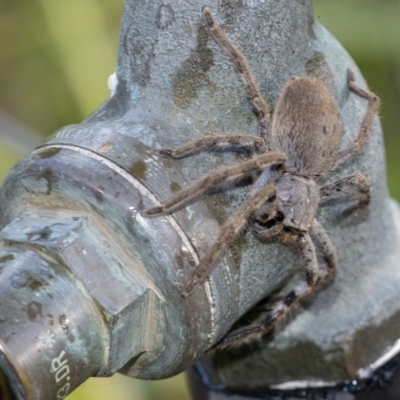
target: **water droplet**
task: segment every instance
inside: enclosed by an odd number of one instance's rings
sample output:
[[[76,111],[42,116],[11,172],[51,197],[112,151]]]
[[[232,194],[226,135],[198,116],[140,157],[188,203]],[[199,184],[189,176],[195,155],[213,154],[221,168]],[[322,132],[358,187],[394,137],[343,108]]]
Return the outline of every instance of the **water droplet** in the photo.
[[[134,207],[132,206],[128,208],[129,212],[128,210],[128,216],[133,219],[136,219],[136,217],[138,213],[138,210]]]
[[[40,239],[41,237],[41,235],[40,234],[36,234],[30,237],[31,241],[36,241]]]

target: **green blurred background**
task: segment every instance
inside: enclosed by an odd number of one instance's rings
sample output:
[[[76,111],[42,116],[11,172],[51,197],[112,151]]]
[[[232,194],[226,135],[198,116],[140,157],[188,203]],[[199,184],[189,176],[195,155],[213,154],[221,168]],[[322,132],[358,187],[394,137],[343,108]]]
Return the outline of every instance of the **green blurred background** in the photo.
[[[63,125],[79,122],[108,98],[107,78],[115,69],[120,19],[123,8],[123,0],[0,0],[0,181],[18,158],[39,143],[48,135]],[[400,0],[314,0],[314,17],[327,27],[342,43],[358,63],[370,86],[381,98],[383,103],[380,114],[384,130],[390,194],[400,201],[400,131]],[[108,400],[112,398],[137,400],[164,399],[184,400],[190,399],[183,375],[159,382],[141,382],[117,374],[114,378],[92,378],[69,396],[67,400]]]

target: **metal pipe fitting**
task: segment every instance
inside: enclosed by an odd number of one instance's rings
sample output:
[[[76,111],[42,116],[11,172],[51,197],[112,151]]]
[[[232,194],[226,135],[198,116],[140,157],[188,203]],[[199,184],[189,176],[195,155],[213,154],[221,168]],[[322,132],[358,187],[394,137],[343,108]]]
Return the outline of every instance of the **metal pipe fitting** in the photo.
[[[112,153],[121,154],[121,149],[108,147],[108,158],[86,148],[65,144],[42,146],[10,171],[1,191],[2,247],[0,258],[2,264],[1,285],[9,289],[3,292],[1,333],[3,354],[18,376],[18,384],[14,381],[11,386],[23,386],[25,395],[20,398],[39,399],[61,396],[70,391],[44,382],[54,359],[60,357],[72,363],[67,388],[71,389],[91,375],[108,375],[120,370],[135,376],[149,379],[169,376],[184,369],[209,347],[216,332],[211,312],[202,308],[203,303],[210,304],[208,287],[188,301],[183,301],[180,292],[198,258],[186,233],[172,217],[159,221],[146,220],[139,213],[142,208],[157,201],[153,193],[122,167],[112,161]],[[146,148],[132,139],[122,144],[131,148],[130,154],[134,159],[132,168],[141,170],[141,163],[150,163],[152,153],[146,153]],[[153,166],[164,172],[164,177],[153,172],[154,180],[167,183],[177,180],[173,170],[155,161]],[[208,237],[213,233],[209,226],[197,227],[186,220],[186,229]],[[79,363],[86,366],[85,374],[78,367]]]
[[[335,96],[345,125],[344,145],[355,136],[366,106],[364,101],[347,93],[346,70],[357,67],[337,42],[313,20],[310,0],[292,1],[203,1],[127,0],[123,17],[118,64],[112,97],[82,124],[65,127],[11,170],[0,193],[0,368],[0,393],[11,399],[61,399],[89,376],[105,376],[119,371],[138,378],[157,379],[171,376],[189,367],[217,342],[242,315],[270,293],[284,291],[303,275],[294,253],[284,245],[259,243],[249,232],[234,243],[203,286],[185,300],[180,295],[199,260],[213,242],[221,225],[246,198],[247,187],[211,196],[166,217],[147,219],[140,214],[143,209],[164,201],[190,181],[221,165],[237,162],[242,156],[230,154],[202,154],[183,160],[170,160],[159,155],[154,149],[173,146],[215,132],[256,132],[256,122],[231,62],[208,37],[202,18],[201,7],[207,4],[232,40],[244,51],[266,97],[273,105],[290,75],[312,75],[322,80]],[[318,293],[282,330],[251,347],[203,358],[215,381],[231,387],[262,386],[301,380],[344,381],[372,363],[400,336],[396,328],[399,321],[399,210],[387,195],[381,131],[377,121],[371,139],[359,156],[328,179],[335,180],[358,170],[368,177],[372,187],[372,202],[368,209],[344,227],[335,222],[342,205],[334,203],[322,210],[319,217],[337,248],[340,260],[335,280]],[[364,82],[357,71],[357,82]]]

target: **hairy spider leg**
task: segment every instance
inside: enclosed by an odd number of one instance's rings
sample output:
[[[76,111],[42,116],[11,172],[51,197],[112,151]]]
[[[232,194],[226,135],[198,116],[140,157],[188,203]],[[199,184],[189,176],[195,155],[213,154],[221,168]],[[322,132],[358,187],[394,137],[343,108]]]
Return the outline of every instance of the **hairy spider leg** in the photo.
[[[319,269],[315,247],[313,241],[308,233],[283,232],[278,237],[280,242],[294,244],[300,250],[301,256],[304,261],[304,265],[306,273],[306,277],[305,281],[296,286],[284,299],[275,303],[272,307],[266,318],[258,325],[252,324],[238,329],[231,332],[220,341],[215,347],[216,350],[221,350],[237,346],[245,342],[262,336],[270,332],[276,323],[284,317],[292,307],[303,299],[313,291],[319,279]]]
[[[155,217],[164,214],[173,212],[183,207],[190,201],[200,196],[205,193],[210,189],[223,184],[229,184],[252,174],[256,172],[264,170],[269,165],[274,164],[278,166],[283,166],[286,160],[285,154],[279,151],[275,151],[261,154],[250,160],[217,170],[206,175],[188,187],[181,190],[174,196],[161,205],[146,209],[142,213],[143,216],[150,217]]]
[[[249,100],[254,109],[258,119],[258,131],[260,136],[266,139],[268,146],[269,142],[270,111],[267,103],[261,93],[249,65],[246,59],[232,42],[227,37],[222,29],[216,24],[213,16],[208,8],[204,6],[203,11],[204,19],[210,35],[223,51],[229,55],[235,65],[239,75],[245,86]]]
[[[220,350],[237,346],[247,341],[257,337],[261,337],[271,331],[275,324],[289,312],[291,308],[316,289],[316,284],[326,279],[332,274],[336,267],[337,263],[337,256],[335,248],[325,231],[315,218],[310,233],[310,237],[306,234],[300,234],[297,241],[301,244],[300,250],[305,261],[306,275],[306,281],[300,284],[283,299],[273,305],[271,311],[265,319],[259,324],[252,324],[238,329],[231,332],[216,345],[213,349]],[[259,233],[265,237],[278,236],[278,241],[289,243],[293,243],[291,238],[287,237],[293,234],[282,234],[283,228],[281,224],[274,225],[276,226]],[[314,244],[321,252],[326,265],[320,269],[318,265]]]
[[[283,225],[279,223],[270,227],[266,229],[259,228],[259,224],[254,224],[253,222],[253,232],[259,239],[263,240],[267,240],[272,238],[281,234],[283,229]]]
[[[176,159],[180,159],[200,153],[202,151],[224,151],[228,150],[233,151],[244,151],[253,154],[260,154],[265,152],[266,148],[265,140],[261,137],[247,134],[217,134],[215,135],[211,135],[195,140],[190,141],[182,145],[172,149],[161,149],[157,152],[161,154]]]
[[[368,99],[368,105],[365,116],[359,129],[358,135],[355,141],[346,148],[338,153],[333,170],[357,153],[365,144],[368,140],[371,134],[374,120],[380,105],[380,99],[372,92],[359,86],[356,81],[354,71],[348,69],[348,85],[349,89],[359,96]]]
[[[338,258],[337,255],[336,250],[329,237],[324,229],[319,223],[316,218],[314,219],[310,234],[313,241],[318,249],[319,249],[326,264],[323,268],[320,268],[319,276],[318,279],[319,281],[324,280],[334,271],[337,265]]]
[[[270,185],[263,188],[259,191],[251,196],[240,208],[226,224],[222,227],[220,232],[212,247],[208,251],[195,271],[192,278],[187,285],[182,294],[183,298],[192,294],[202,283],[209,275],[223,252],[227,247],[246,227],[253,212],[266,202],[274,200],[276,197],[276,192],[273,186]]]
[[[349,206],[342,212],[342,216],[346,219],[352,215],[357,213],[366,207],[370,202],[370,186],[366,177],[359,173],[355,173],[345,177],[321,188],[320,191],[320,204],[324,203],[330,200],[343,196],[356,189],[359,198],[357,202]]]

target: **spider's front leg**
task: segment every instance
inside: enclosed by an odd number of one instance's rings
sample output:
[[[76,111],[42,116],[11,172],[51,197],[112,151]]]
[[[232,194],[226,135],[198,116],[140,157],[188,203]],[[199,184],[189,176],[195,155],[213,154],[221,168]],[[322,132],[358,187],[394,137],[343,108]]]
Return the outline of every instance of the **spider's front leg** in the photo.
[[[325,266],[319,270],[319,274],[318,279],[320,281],[327,279],[329,275],[331,275],[336,268],[338,259],[336,250],[329,237],[323,228],[315,218],[312,226],[310,234],[313,241],[318,249],[319,249],[325,263]]]
[[[161,154],[176,159],[181,159],[198,153],[202,151],[227,151],[225,150],[241,152],[242,151],[254,154],[260,154],[265,152],[266,148],[266,144],[264,139],[255,135],[241,134],[223,134],[219,135],[212,135],[188,142],[180,146],[173,149],[161,149],[157,152]]]
[[[221,169],[206,175],[187,188],[183,189],[169,200],[159,206],[150,208],[143,211],[141,215],[148,217],[155,217],[164,214],[176,211],[184,206],[190,201],[202,195],[212,188],[216,187],[223,184],[229,184],[249,176],[254,173],[265,169],[270,165],[275,165],[278,171],[284,164],[286,160],[285,154],[279,151],[275,151],[262,154],[248,161]]]
[[[189,201],[198,196],[204,193],[211,188],[224,183],[230,183],[247,176],[252,173],[266,170],[269,165],[273,171],[273,175],[277,178],[282,172],[286,158],[285,154],[279,151],[264,153],[251,160],[225,168],[207,175],[196,182],[191,186],[182,190],[175,196],[160,206],[153,207],[143,211],[142,216],[154,217],[163,214],[172,212],[185,205]],[[265,185],[265,186],[253,192],[246,202],[222,228],[215,242],[197,268],[192,278],[183,292],[183,296],[185,297],[193,293],[209,274],[228,244],[233,240],[244,230],[251,215],[265,203],[274,199],[276,196],[275,190],[272,185]]]
[[[207,278],[223,252],[232,241],[245,229],[252,214],[266,202],[273,201],[276,197],[276,191],[272,185],[268,185],[250,197],[245,203],[222,228],[212,247],[208,251],[198,267],[196,269],[191,280],[190,280],[182,294],[183,297],[187,297],[193,293],[203,281]]]

